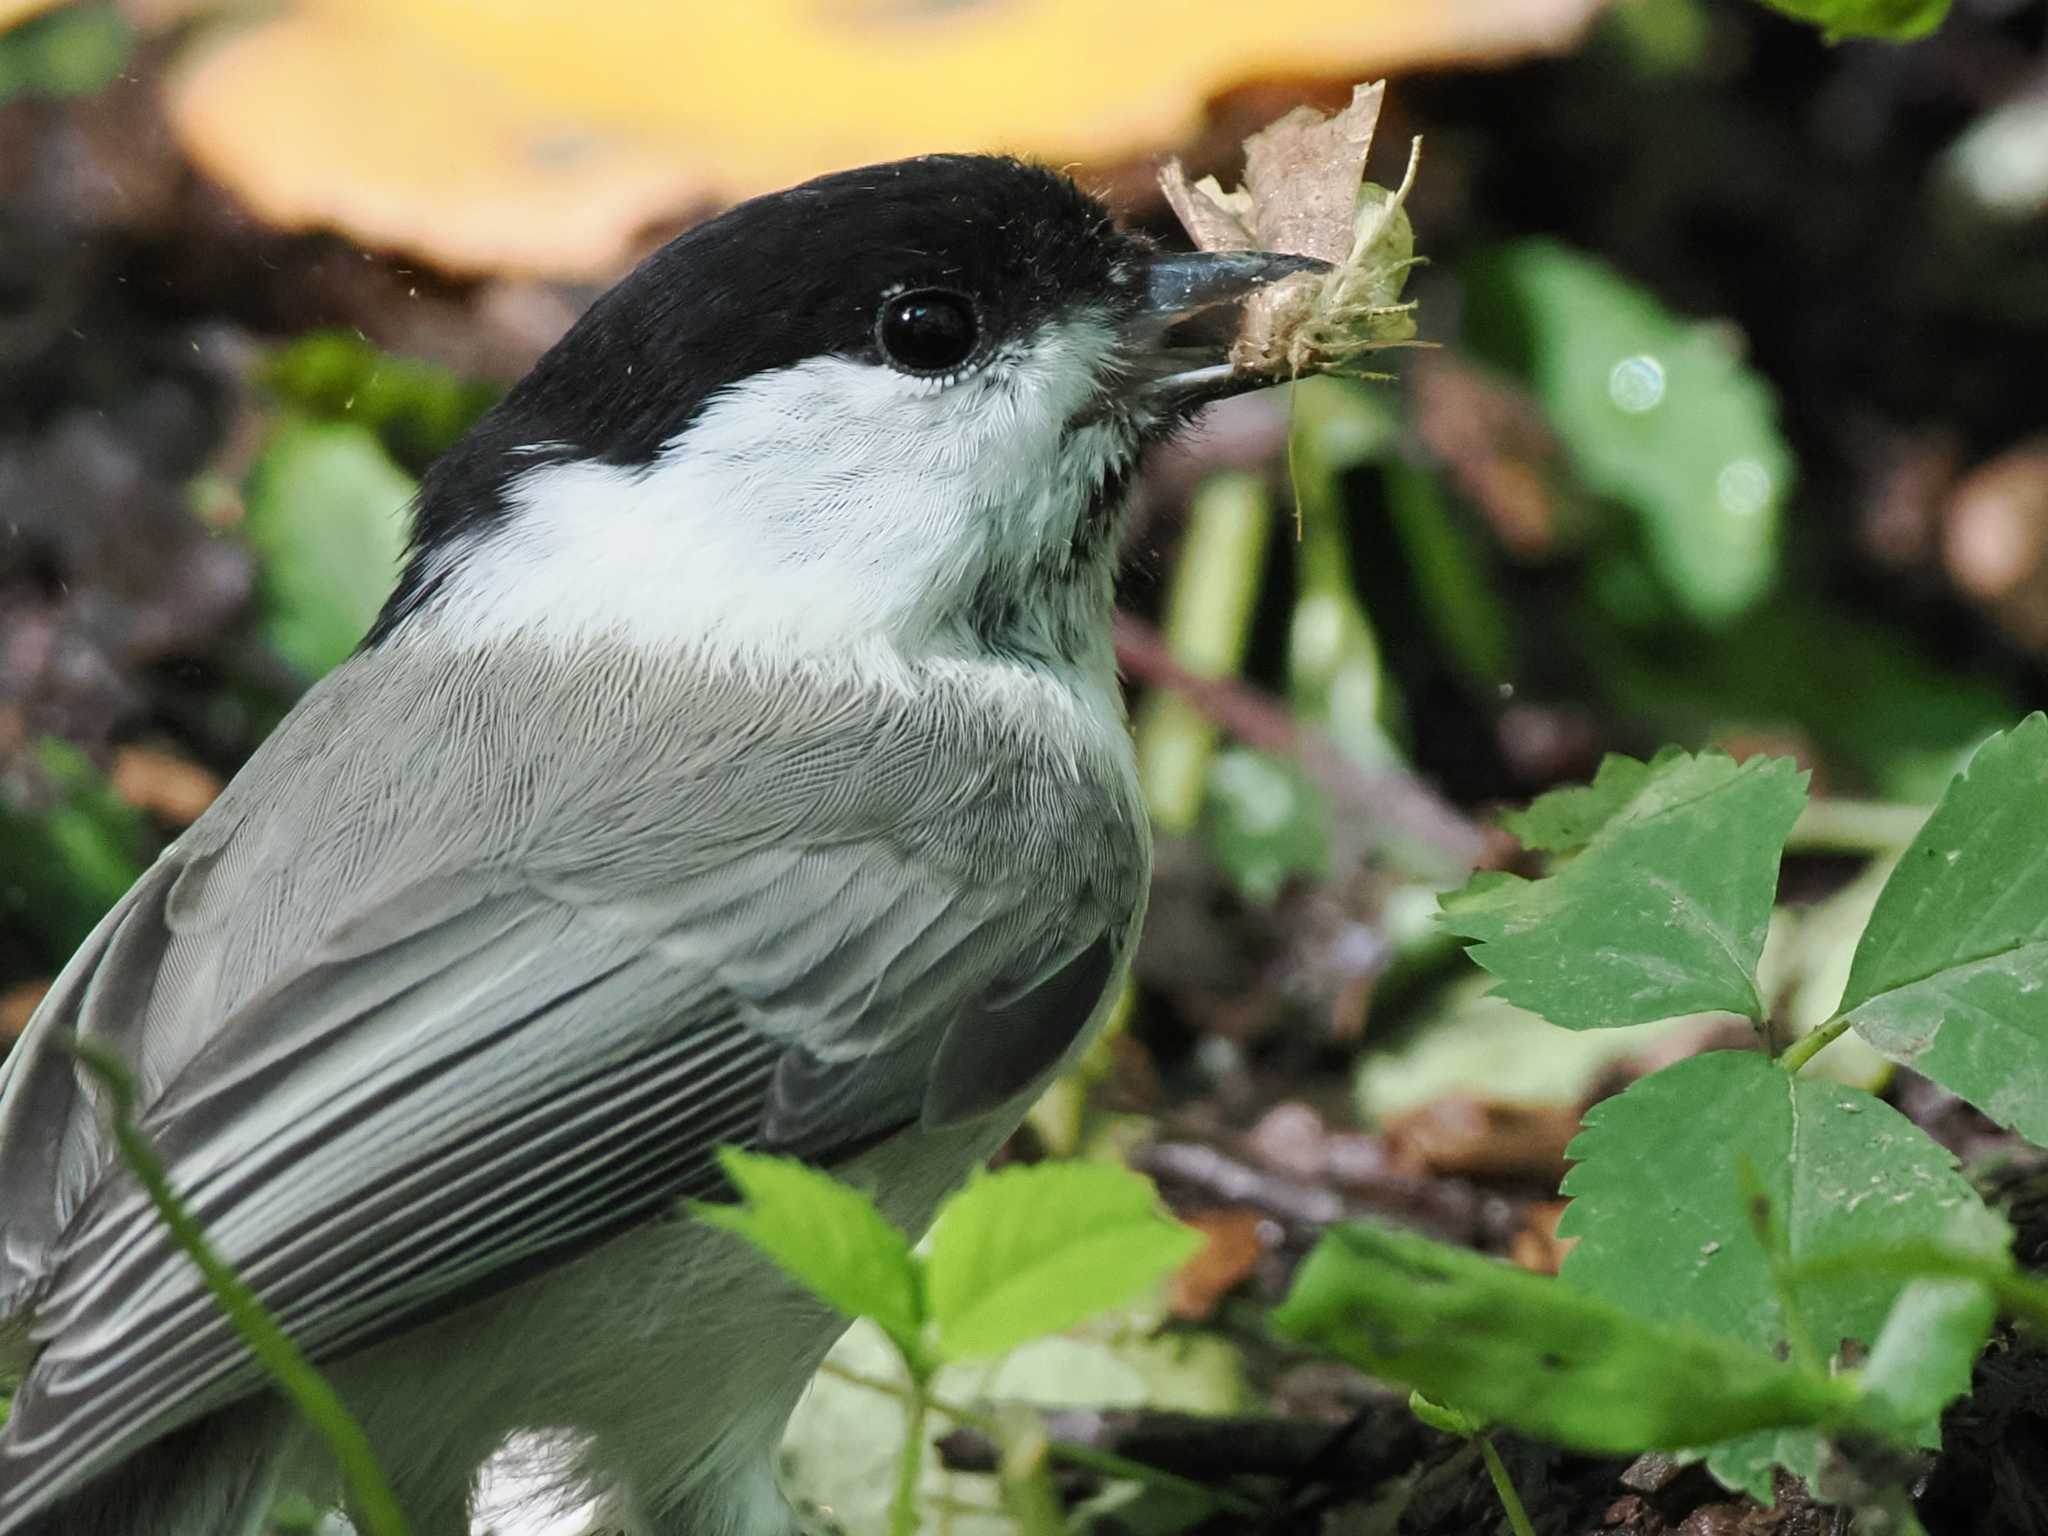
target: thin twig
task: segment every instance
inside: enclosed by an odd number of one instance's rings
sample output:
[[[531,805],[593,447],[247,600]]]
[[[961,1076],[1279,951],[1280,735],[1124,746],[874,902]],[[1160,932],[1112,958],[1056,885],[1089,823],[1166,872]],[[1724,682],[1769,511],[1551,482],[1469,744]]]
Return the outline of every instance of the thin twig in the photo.
[[[1116,654],[1124,673],[1147,684],[1172,690],[1227,734],[1257,750],[1293,760],[1333,801],[1385,832],[1422,844],[1461,872],[1478,864],[1485,848],[1485,832],[1412,775],[1364,768],[1350,759],[1326,734],[1299,720],[1282,702],[1238,677],[1204,678],[1181,666],[1157,630],[1121,611],[1115,621]]]

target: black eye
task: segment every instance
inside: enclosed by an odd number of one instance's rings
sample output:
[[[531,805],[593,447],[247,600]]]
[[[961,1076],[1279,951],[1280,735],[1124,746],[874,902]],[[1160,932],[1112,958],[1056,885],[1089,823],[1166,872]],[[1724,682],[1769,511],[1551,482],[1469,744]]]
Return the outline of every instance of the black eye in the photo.
[[[978,340],[978,325],[972,304],[963,296],[946,290],[926,289],[897,294],[885,300],[878,319],[877,340],[883,353],[893,365],[906,373],[923,375],[942,374],[957,368],[973,354]]]

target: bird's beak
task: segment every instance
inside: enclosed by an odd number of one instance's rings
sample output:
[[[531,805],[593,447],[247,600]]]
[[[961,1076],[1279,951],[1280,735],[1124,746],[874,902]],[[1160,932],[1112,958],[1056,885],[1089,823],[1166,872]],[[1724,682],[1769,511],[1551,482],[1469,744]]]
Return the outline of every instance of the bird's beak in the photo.
[[[1185,412],[1219,398],[1275,382],[1268,374],[1234,367],[1228,359],[1244,301],[1274,282],[1300,272],[1327,270],[1328,264],[1311,257],[1256,251],[1214,251],[1153,255],[1146,261],[1144,299],[1133,321],[1133,337],[1148,377],[1142,386],[1146,404],[1162,411]]]

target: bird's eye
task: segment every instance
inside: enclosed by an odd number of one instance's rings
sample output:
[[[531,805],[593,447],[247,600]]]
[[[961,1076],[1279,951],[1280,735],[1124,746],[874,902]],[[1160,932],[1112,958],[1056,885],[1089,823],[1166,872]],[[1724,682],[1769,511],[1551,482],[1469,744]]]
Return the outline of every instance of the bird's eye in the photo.
[[[877,341],[886,358],[901,371],[917,375],[943,374],[957,368],[974,353],[980,331],[971,301],[947,290],[924,289],[894,295],[884,302],[878,320]]]

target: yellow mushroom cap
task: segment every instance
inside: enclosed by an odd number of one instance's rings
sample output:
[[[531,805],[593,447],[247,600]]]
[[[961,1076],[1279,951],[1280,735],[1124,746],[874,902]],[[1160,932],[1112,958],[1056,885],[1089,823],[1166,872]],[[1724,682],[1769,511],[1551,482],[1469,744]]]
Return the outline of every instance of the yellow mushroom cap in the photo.
[[[174,70],[167,101],[175,130],[197,162],[266,221],[284,228],[336,227],[368,244],[413,252],[449,270],[594,278],[613,271],[648,224],[839,168],[938,149],[998,149],[1065,161],[1115,159],[1181,141],[1218,88],[1271,77],[1319,78],[1564,48],[1577,37],[1600,0],[1302,0],[1264,7],[1228,0],[520,0],[300,0],[291,8],[209,39]]]

